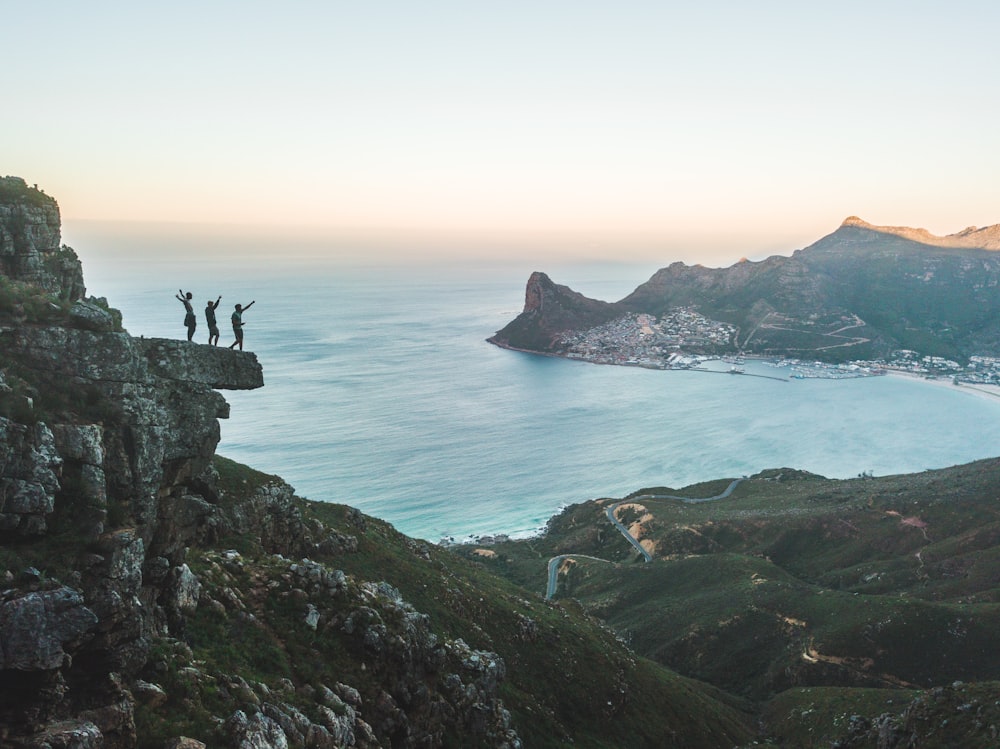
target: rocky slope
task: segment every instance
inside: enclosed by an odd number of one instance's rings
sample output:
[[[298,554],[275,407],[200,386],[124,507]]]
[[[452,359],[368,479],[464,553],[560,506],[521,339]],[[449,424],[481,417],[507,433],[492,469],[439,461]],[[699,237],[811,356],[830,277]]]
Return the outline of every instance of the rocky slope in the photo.
[[[1000,355],[1000,257],[1000,226],[972,228],[944,237],[935,237],[924,230],[874,226],[851,216],[833,233],[791,256],[776,256],[757,262],[743,261],[727,268],[716,269],[675,263],[660,270],[623,300],[609,304],[589,300],[535,272],[528,281],[524,311],[489,340],[499,345],[546,353],[559,353],[568,334],[588,330],[608,320],[639,312],[661,317],[682,307],[739,328],[730,351],[829,360],[876,359],[896,349],[912,349],[927,355],[966,357],[973,354]],[[838,334],[850,326],[850,342]],[[557,310],[559,314],[542,314],[544,310]]]
[[[86,298],[81,266],[73,250],[61,245],[57,203],[17,178],[0,179],[0,667],[0,745],[14,747],[264,747],[607,746],[621,739],[636,747],[736,745],[752,736],[744,704],[637,657],[578,607],[548,604],[438,547],[415,541],[348,507],[302,501],[285,482],[218,457],[219,423],[229,409],[219,390],[262,387],[262,368],[254,354],[182,341],[133,338],[123,331],[119,314],[102,299]]]

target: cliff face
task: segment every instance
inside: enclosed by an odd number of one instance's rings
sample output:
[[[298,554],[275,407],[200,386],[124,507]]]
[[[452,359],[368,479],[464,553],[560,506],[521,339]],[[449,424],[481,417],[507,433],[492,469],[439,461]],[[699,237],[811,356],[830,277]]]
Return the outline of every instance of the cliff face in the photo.
[[[228,406],[217,390],[262,387],[262,369],[254,354],[175,341],[136,339],[118,330],[116,313],[98,300],[85,300],[81,265],[72,249],[61,246],[57,203],[15,178],[0,179],[0,264],[5,297],[0,316],[0,540],[3,544],[0,573],[6,575],[0,595],[0,719],[9,740],[38,733],[54,719],[74,719],[109,746],[135,745],[128,681],[145,662],[151,635],[166,630],[173,612],[179,610],[179,586],[161,586],[160,581],[183,578],[185,549],[198,525],[179,526],[178,506],[208,504],[199,491],[219,438],[218,419],[228,417]],[[11,560],[37,559],[37,564],[23,569],[9,568]]]
[[[36,188],[29,188],[21,177],[0,177],[0,266],[4,275],[34,284],[65,299],[77,299],[85,294],[82,271],[74,253],[61,245],[61,222],[57,202]]]
[[[421,614],[387,583],[359,582],[305,556],[332,558],[357,550],[357,537],[304,517],[290,487],[275,476],[225,481],[216,471],[220,420],[230,411],[219,390],[261,388],[263,371],[255,354],[176,340],[136,339],[121,330],[119,314],[100,299],[85,299],[81,265],[72,249],[60,246],[59,213],[55,201],[13,177],[0,183],[0,745],[20,747],[108,748],[146,746],[318,747],[440,746],[446,734],[470,737],[478,746],[519,746],[497,691],[505,663],[493,652],[436,637]],[[260,660],[260,654],[291,650],[297,637],[309,642],[319,631],[327,642],[357,653],[362,690],[345,683],[341,673],[293,691],[284,667]],[[223,652],[213,667],[194,659],[188,628],[198,628],[200,653]],[[261,554],[263,563],[212,547],[223,538]],[[193,725],[206,741],[181,738],[162,725]],[[264,624],[287,609],[296,612],[286,631]],[[315,673],[311,652],[296,667]],[[355,511],[345,523],[363,528],[365,520]],[[234,664],[231,650],[238,650],[250,663]],[[247,681],[244,670],[256,673],[261,681]]]
[[[520,315],[488,340],[498,346],[538,351],[550,351],[561,333],[570,330],[596,326],[614,318],[620,313],[613,304],[588,298],[564,285],[555,284],[545,273],[533,272],[526,285],[524,309]]]

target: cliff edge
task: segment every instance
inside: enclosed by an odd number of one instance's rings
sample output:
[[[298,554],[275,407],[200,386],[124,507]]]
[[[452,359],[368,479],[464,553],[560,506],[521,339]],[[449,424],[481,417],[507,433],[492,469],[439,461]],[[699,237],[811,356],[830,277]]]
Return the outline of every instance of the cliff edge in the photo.
[[[178,341],[133,338],[121,329],[120,315],[102,299],[86,298],[82,267],[76,253],[61,242],[59,210],[55,200],[13,176],[0,180],[0,540],[3,556],[0,601],[0,721],[6,742],[43,734],[47,726],[67,720],[103,746],[131,746],[136,742],[127,685],[146,661],[152,635],[166,630],[182,606],[182,586],[164,587],[161,581],[185,579],[184,551],[192,540],[191,513],[212,514],[206,478],[220,436],[218,419],[228,417],[228,406],[217,390],[261,388],[263,370],[255,355]],[[38,564],[11,570],[11,562],[35,559]]]
[[[283,747],[307,749],[463,746],[502,749],[575,745],[702,749],[743,744],[754,734],[744,710],[713,691],[636,657],[619,639],[577,608],[549,603],[436,545],[416,541],[348,506],[300,499],[286,482],[217,456],[219,420],[229,414],[220,390],[261,387],[262,369],[254,354],[177,340],[135,339],[122,329],[120,315],[102,299],[87,297],[77,253],[60,244],[56,201],[12,177],[0,189],[0,233],[3,251],[0,291],[0,745],[17,749],[177,749]],[[552,320],[573,306],[600,316],[603,304],[590,304],[538,277],[533,310]]]

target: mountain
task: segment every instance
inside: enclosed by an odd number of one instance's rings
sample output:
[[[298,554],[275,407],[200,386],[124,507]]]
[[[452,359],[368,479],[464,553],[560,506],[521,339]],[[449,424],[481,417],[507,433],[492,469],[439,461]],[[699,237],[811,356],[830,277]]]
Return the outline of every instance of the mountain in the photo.
[[[217,456],[220,422],[230,411],[219,390],[263,387],[263,367],[254,354],[178,340],[133,338],[106,300],[86,296],[82,268],[74,250],[62,245],[57,202],[17,177],[0,178],[0,598],[0,746],[79,749],[231,747],[553,747],[560,746],[711,747],[743,744],[755,735],[748,703],[635,654],[578,606],[547,602],[443,548],[404,536],[353,508],[299,498],[284,481]]]
[[[725,344],[713,343],[707,353],[748,353],[835,361],[885,358],[898,349],[916,350],[924,355],[961,358],[976,354],[1000,355],[1000,227],[971,228],[940,238],[922,229],[874,226],[851,216],[833,233],[790,256],[774,256],[758,262],[742,261],[728,268],[714,269],[675,263],[660,270],[624,299],[613,303],[597,303],[551,281],[545,274],[536,272],[528,280],[524,312],[488,340],[498,345],[543,353],[566,353],[571,337],[627,315],[646,314],[659,318],[683,308],[730,327],[732,332]],[[706,347],[695,344],[690,350],[704,354]]]

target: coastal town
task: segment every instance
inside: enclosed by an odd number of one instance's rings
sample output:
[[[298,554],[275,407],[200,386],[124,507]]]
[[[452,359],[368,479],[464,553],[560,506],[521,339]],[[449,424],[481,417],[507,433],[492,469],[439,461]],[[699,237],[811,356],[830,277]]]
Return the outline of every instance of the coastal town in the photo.
[[[744,374],[743,364],[747,358],[761,358],[739,353],[736,326],[707,318],[691,308],[678,308],[659,318],[649,314],[629,314],[600,326],[567,334],[559,342],[562,355],[568,358],[601,364],[644,367],[654,369],[704,369],[709,362],[720,361],[730,365],[727,371],[733,374]],[[897,373],[933,379],[949,378],[957,384],[1000,386],[1000,357],[973,355],[964,363],[907,349],[898,349],[885,359],[851,361],[837,364],[793,358],[762,357],[776,367],[789,370],[789,377],[795,379],[823,378],[832,379],[873,376]]]

